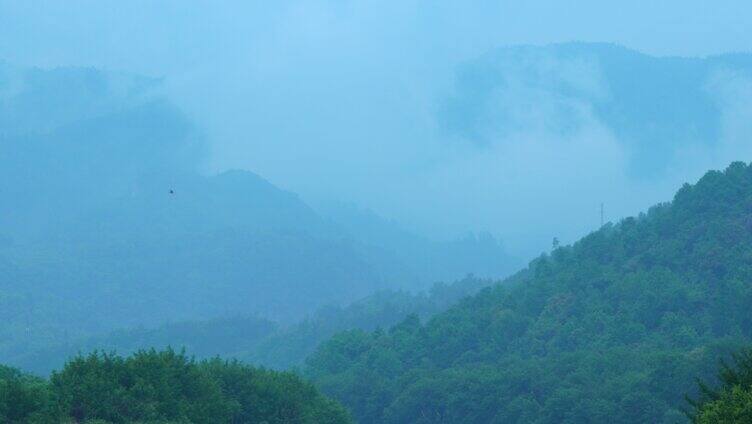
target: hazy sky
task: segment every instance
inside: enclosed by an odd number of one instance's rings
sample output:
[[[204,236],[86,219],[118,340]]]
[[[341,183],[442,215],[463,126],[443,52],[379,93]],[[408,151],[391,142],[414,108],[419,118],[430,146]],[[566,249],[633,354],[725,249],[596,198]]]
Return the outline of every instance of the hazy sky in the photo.
[[[277,58],[296,54],[295,47],[335,52],[346,47],[379,45],[397,55],[410,49],[431,56],[446,56],[447,60],[500,45],[573,41],[615,42],[649,53],[663,55],[704,55],[749,49],[751,5],[744,0],[722,0],[711,2],[700,0],[629,1],[585,0],[574,2],[547,0],[513,1],[368,1],[333,0],[227,1],[172,0],[168,1],[132,0],[127,2],[114,0],[1,0],[0,5],[0,52],[8,60],[52,66],[60,64],[87,64],[161,74],[182,72],[214,60],[232,57],[257,57],[274,52]],[[364,50],[356,53],[359,58],[377,53]],[[332,38],[349,37],[331,46]]]
[[[752,4],[748,1],[542,1],[357,1],[343,0],[295,1],[101,0],[16,1],[0,0],[0,61],[47,67],[63,65],[87,66],[164,77],[166,90],[204,129],[213,149],[206,169],[247,168],[312,200],[350,200],[434,235],[452,235],[472,230],[489,230],[525,252],[538,249],[555,235],[568,242],[597,225],[598,203],[606,201],[612,219],[668,198],[682,180],[696,178],[704,167],[717,166],[748,152],[738,141],[727,142],[723,155],[691,150],[661,181],[633,181],[626,175],[627,157],[611,133],[586,110],[580,111],[585,125],[574,135],[553,134],[535,126],[511,135],[499,148],[478,151],[450,143],[437,117],[444,100],[452,95],[458,69],[495,48],[520,44],[545,44],[572,41],[611,42],[654,55],[703,56],[750,49],[752,37]],[[747,134],[748,104],[743,102],[724,114],[726,133]],[[730,86],[751,94],[747,80],[730,80],[717,94],[731,103]],[[531,105],[545,122],[547,108],[556,101],[544,96]],[[522,92],[519,98],[531,99],[530,92]]]

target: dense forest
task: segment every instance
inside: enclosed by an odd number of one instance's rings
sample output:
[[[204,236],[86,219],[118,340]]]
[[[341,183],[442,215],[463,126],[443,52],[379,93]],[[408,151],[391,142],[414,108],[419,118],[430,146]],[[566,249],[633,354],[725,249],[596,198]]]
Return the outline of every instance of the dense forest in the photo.
[[[352,422],[346,411],[338,404],[322,396],[313,386],[291,373],[269,371],[246,366],[238,362],[226,361],[217,358],[198,362],[181,352],[148,350],[138,352],[126,358],[112,354],[96,353],[71,359],[61,371],[53,373],[48,380],[28,375],[12,368],[0,367],[0,422],[9,424],[112,423],[148,422],[153,423],[278,423],[343,424]]]
[[[528,271],[514,284],[498,284],[484,290],[424,323],[412,316],[387,330],[343,332],[335,336],[308,359],[306,373],[322,390],[348,406],[360,423],[508,422],[513,423],[659,422],[671,423],[684,420],[685,395],[697,396],[694,379],[711,380],[717,360],[751,342],[752,318],[747,310],[752,298],[750,259],[752,255],[752,166],[735,162],[723,172],[710,171],[697,184],[681,187],[672,202],[655,206],[646,213],[600,229],[571,246],[557,248],[530,263]],[[744,394],[726,390],[716,402],[740,402]]]

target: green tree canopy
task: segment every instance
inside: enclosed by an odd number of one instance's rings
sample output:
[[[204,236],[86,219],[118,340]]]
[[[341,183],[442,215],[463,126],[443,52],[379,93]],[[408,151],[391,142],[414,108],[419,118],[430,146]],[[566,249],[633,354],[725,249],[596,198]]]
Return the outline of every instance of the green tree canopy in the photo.
[[[258,369],[240,363],[218,359],[196,361],[182,353],[167,349],[140,351],[128,357],[98,352],[71,359],[60,372],[54,372],[48,381],[28,376],[10,368],[0,368],[0,422],[19,423],[51,423],[72,422],[103,423],[262,423],[273,424],[294,423],[339,424],[352,422],[347,413],[339,404],[322,396],[312,385],[301,380],[297,375]]]
[[[713,388],[703,382],[699,382],[700,395],[697,400],[687,398],[692,407],[689,416],[695,424],[728,424],[752,422],[752,350],[747,349],[732,355],[732,364],[722,361],[718,373],[719,387]]]

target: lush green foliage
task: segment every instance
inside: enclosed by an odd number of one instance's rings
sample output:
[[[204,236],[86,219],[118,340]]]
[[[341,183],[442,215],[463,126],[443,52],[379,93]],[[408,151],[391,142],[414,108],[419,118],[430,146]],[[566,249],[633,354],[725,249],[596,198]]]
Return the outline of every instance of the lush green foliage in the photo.
[[[647,214],[604,227],[570,247],[562,247],[532,262],[527,273],[516,284],[502,284],[486,289],[422,325],[414,316],[386,331],[341,333],[325,344],[308,361],[307,373],[323,391],[344,402],[362,423],[508,422],[512,423],[681,422],[684,396],[696,376],[709,378],[713,360],[749,341],[752,334],[752,283],[752,167],[736,162],[724,172],[709,172],[694,186],[684,185],[672,203],[655,206]],[[733,402],[739,402],[741,394],[734,394]]]
[[[16,369],[0,366],[0,422],[13,424],[18,423],[31,422],[44,419],[50,408],[50,400],[49,389],[45,381],[22,373]]]
[[[715,389],[700,381],[700,396],[698,400],[688,399],[693,408],[689,415],[696,424],[727,424],[752,422],[752,350],[745,350],[732,355],[733,363],[729,364],[722,360],[718,379],[721,385]]]
[[[325,398],[312,386],[291,373],[282,373],[249,367],[237,362],[231,362],[215,359],[198,362],[169,349],[164,351],[141,351],[125,358],[113,354],[95,353],[74,358],[59,372],[53,373],[48,382],[5,368],[0,369],[0,422],[16,423],[105,422],[109,423],[158,422],[203,423],[322,423],[335,424],[352,422],[345,410],[335,402]]]

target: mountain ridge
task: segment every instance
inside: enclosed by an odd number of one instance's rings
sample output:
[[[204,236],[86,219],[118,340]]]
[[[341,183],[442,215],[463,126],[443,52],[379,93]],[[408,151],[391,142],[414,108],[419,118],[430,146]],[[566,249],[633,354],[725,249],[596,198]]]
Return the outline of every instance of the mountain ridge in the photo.
[[[684,393],[695,394],[694,378],[712,376],[714,361],[752,341],[752,320],[745,311],[752,298],[752,266],[752,166],[737,161],[722,172],[710,171],[694,185],[687,184],[676,193],[673,201],[655,206],[640,216],[605,226],[570,246],[561,247],[531,262],[527,272],[513,285],[496,284],[422,324],[414,317],[382,332],[350,331],[334,337],[309,358],[307,373],[325,393],[338,399],[351,409],[359,422],[499,422],[552,423],[601,422],[607,417],[612,422],[683,422]]]

